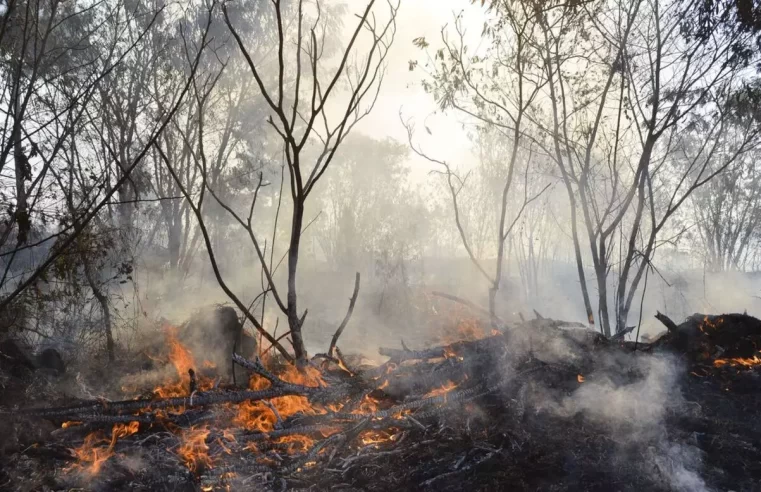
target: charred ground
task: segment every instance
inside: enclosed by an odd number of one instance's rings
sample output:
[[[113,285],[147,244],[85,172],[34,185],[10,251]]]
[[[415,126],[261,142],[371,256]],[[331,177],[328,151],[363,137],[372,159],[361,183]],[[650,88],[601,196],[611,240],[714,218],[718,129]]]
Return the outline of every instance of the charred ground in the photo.
[[[302,373],[271,358],[237,361],[253,374],[247,391],[218,382],[214,369],[191,359],[181,363],[169,356],[177,371],[193,369],[193,375],[133,398],[118,401],[66,399],[59,382],[39,381],[39,376],[7,377],[3,398],[9,435],[2,460],[1,487],[10,490],[66,490],[76,486],[94,490],[478,490],[663,490],[758,490],[761,470],[761,373],[757,358],[761,322],[747,315],[693,316],[650,345],[618,341],[553,320],[539,319],[498,329],[468,330],[467,338],[423,349],[381,348],[388,361],[378,366],[360,365],[349,355],[319,356]],[[132,371],[125,361],[110,374]],[[179,350],[168,338],[170,352]]]

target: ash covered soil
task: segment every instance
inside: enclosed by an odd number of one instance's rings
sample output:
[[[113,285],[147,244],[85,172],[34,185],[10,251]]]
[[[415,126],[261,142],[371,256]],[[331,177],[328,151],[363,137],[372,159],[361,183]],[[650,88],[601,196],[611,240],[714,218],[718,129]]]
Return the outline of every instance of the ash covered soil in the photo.
[[[348,371],[322,360],[306,380],[294,375],[275,360],[265,360],[268,370],[250,368],[253,374],[249,389],[291,388],[293,395],[271,399],[271,403],[210,401],[239,394],[240,390],[219,383],[206,387],[202,369],[192,382],[179,379],[173,393],[144,395],[144,410],[131,403],[122,408],[95,395],[131,402],[110,381],[135,369],[135,358],[84,374],[71,367],[62,379],[31,373],[3,373],[0,382],[3,442],[0,459],[0,490],[432,490],[653,491],[761,491],[761,321],[746,315],[705,316],[695,314],[649,345],[607,339],[588,330],[562,328],[562,322],[540,319],[494,332],[470,330],[466,339],[431,347],[381,349],[390,360],[379,367],[362,366],[348,354],[343,358]],[[160,412],[155,402],[160,397],[190,397],[194,398]],[[264,373],[270,374],[271,387],[260,383]]]

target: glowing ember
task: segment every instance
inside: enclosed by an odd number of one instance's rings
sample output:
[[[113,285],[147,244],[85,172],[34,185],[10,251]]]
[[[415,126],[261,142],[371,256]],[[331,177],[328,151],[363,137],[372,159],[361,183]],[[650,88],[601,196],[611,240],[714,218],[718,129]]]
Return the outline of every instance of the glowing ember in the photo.
[[[380,431],[375,431],[371,430],[369,431],[365,431],[360,434],[359,438],[363,445],[375,445],[387,442],[391,442],[395,439],[396,435],[388,432]]]
[[[726,365],[734,366],[739,367],[751,368],[757,366],[761,366],[761,359],[757,355],[750,358],[738,358],[720,359],[716,359],[713,363],[715,367],[722,367]]]
[[[427,398],[434,397],[444,395],[451,391],[452,389],[456,388],[457,385],[451,381],[449,381],[443,385],[439,388],[435,389],[428,393],[423,397]]]
[[[703,328],[709,328],[715,331],[723,322],[723,318],[720,317],[716,319],[715,323],[710,320],[708,316],[705,316],[702,323],[698,327],[701,332],[705,333],[707,331]]]
[[[583,375],[579,374],[577,376],[577,380],[579,383],[583,383],[585,381],[585,377]]]

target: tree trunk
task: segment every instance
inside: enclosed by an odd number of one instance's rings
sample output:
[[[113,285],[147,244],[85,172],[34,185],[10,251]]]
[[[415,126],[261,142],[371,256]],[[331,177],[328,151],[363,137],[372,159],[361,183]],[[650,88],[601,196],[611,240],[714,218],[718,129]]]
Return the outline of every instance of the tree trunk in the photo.
[[[31,225],[28,208],[27,189],[26,191],[25,182],[30,172],[29,164],[26,155],[24,154],[21,135],[20,107],[18,95],[15,102],[15,111],[13,126],[13,133],[12,137],[14,149],[14,160],[16,192],[16,197],[15,220],[18,227],[17,242],[17,246],[26,243],[27,238]]]
[[[297,197],[294,201],[291,236],[290,240],[288,258],[288,282],[287,305],[287,316],[292,339],[295,357],[298,364],[304,364],[307,359],[307,353],[304,344],[301,330],[303,319],[299,317],[297,306],[297,295],[296,278],[304,210],[303,200]]]
[[[109,361],[113,362],[115,359],[115,351],[110,310],[108,302],[108,297],[103,293],[98,284],[92,271],[92,267],[85,254],[81,254],[81,258],[83,265],[86,278],[95,298],[99,304],[102,311],[106,338],[106,348]]]

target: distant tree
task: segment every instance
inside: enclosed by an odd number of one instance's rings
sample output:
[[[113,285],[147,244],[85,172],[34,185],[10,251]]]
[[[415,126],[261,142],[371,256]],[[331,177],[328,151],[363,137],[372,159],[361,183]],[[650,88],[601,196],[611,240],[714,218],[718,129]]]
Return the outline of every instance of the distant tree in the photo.
[[[541,72],[540,60],[533,52],[525,34],[537,29],[537,22],[533,15],[517,9],[508,9],[498,23],[508,35],[491,37],[492,43],[483,53],[469,52],[461,17],[457,15],[454,25],[455,37],[450,40],[447,29],[442,30],[442,47],[422,65],[428,75],[423,87],[434,96],[442,109],[453,109],[465,116],[473,118],[492,132],[500,132],[506,153],[501,156],[501,172],[495,178],[501,182],[501,192],[495,206],[497,210],[496,225],[492,232],[496,238],[496,258],[494,271],[490,272],[473,249],[471,232],[466,230],[458,198],[466,186],[468,175],[461,176],[450,163],[424,150],[414,142],[414,124],[403,120],[412,150],[436,166],[436,171],[445,177],[451,201],[454,218],[462,244],[473,264],[489,285],[489,311],[493,318],[496,314],[496,297],[502,283],[506,249],[509,237],[525,208],[540,196],[547,187],[532,195],[525,194],[516,211],[511,213],[509,199],[514,191],[519,167],[528,170],[533,164],[533,144],[526,135],[526,127],[530,124],[529,113],[547,80]],[[413,41],[420,49],[430,46],[425,39],[419,38]],[[483,35],[497,31],[486,24]],[[501,82],[495,85],[493,78],[498,74]]]

